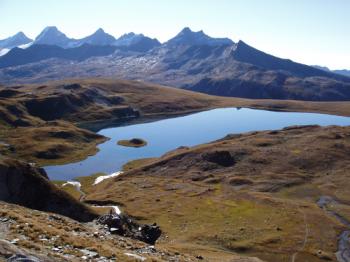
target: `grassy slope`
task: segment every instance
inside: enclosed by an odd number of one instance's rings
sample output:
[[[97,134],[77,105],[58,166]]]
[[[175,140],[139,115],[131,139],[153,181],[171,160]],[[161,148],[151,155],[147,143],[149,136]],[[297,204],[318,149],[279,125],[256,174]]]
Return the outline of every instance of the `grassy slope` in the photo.
[[[159,159],[125,173],[117,178],[101,183],[87,196],[87,200],[112,201],[123,204],[123,210],[143,221],[157,221],[169,237],[162,240],[161,244],[167,247],[174,247],[191,253],[200,250],[204,256],[210,257],[215,250],[216,258],[228,251],[259,257],[267,261],[291,261],[292,256],[296,255],[298,261],[321,261],[328,259],[335,261],[334,253],[337,248],[337,237],[345,227],[328,215],[315,204],[321,195],[329,195],[344,203],[350,203],[349,184],[349,174],[343,170],[349,170],[350,162],[348,156],[350,152],[350,127],[305,127],[279,131],[253,132],[228,138],[208,144],[172,152]],[[349,208],[340,205],[340,214],[349,219]],[[221,152],[229,152],[235,161],[230,161],[226,154]]]
[[[89,155],[97,153],[97,144],[106,141],[106,138],[86,130],[78,128],[74,125],[68,122],[62,121],[55,121],[47,124],[25,127],[21,127],[10,129],[2,136],[2,139],[14,147],[12,150],[7,147],[2,147],[2,153],[11,157],[24,159],[31,162],[36,162],[39,164],[51,163],[49,164],[58,164],[76,161],[83,159]]]
[[[245,135],[241,138],[233,138],[187,150],[172,152],[160,160],[146,161],[147,168],[137,168],[141,163],[131,163],[132,171],[124,175],[114,183],[105,182],[95,187],[90,186],[90,181],[83,181],[89,200],[109,201],[124,204],[126,211],[142,220],[159,222],[170,238],[163,238],[161,245],[196,254],[200,253],[208,257],[230,258],[233,252],[256,255],[268,261],[289,261],[294,253],[303,261],[320,261],[320,256],[334,258],[333,253],[336,248],[336,237],[343,228],[339,223],[325,215],[314,203],[321,194],[331,195],[346,203],[350,200],[348,194],[349,180],[345,171],[349,166],[346,160],[349,153],[349,129],[336,128],[311,130],[284,131],[278,135],[263,133]],[[350,115],[350,102],[327,103],[288,101],[254,100],[215,97],[171,88],[137,82],[96,79],[84,80],[71,80],[47,83],[43,86],[31,85],[20,87],[15,95],[9,98],[0,98],[1,130],[1,139],[10,143],[12,147],[1,145],[1,153],[37,162],[41,164],[58,163],[81,159],[96,151],[96,144],[105,139],[78,128],[71,123],[123,117],[124,110],[131,108],[139,111],[142,119],[157,116],[164,117],[219,107],[236,106],[291,111],[303,111]],[[28,113],[26,100],[45,101],[49,96],[60,105],[70,99],[71,94],[78,101],[89,101],[61,115],[59,121],[46,121]],[[219,167],[199,157],[204,153],[219,149],[230,150],[247,149],[244,160],[233,167]],[[61,86],[78,82],[81,86],[76,90],[64,91]],[[19,119],[27,123],[28,127],[14,127]],[[349,215],[348,207],[340,207],[340,212],[345,216]],[[304,246],[306,230],[308,232]]]
[[[89,85],[99,86],[106,90],[110,90],[126,99],[126,103],[134,108],[139,109],[143,116],[158,115],[170,116],[173,114],[178,114],[206,109],[221,107],[247,107],[270,110],[293,111],[326,113],[339,115],[350,116],[350,102],[315,102],[305,101],[258,99],[248,99],[213,96],[181,89],[146,83],[135,81],[119,80],[97,79],[80,79],[76,80],[68,80],[57,83],[74,83],[76,82]]]

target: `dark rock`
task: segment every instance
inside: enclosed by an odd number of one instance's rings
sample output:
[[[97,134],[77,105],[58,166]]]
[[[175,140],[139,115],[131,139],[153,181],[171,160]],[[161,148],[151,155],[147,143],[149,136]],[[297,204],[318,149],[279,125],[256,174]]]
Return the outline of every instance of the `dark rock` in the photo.
[[[7,259],[7,262],[40,262],[43,261],[38,259],[38,258],[32,256],[18,255],[14,255]]]
[[[98,216],[86,206],[73,198],[67,193],[58,188],[50,182],[44,169],[36,167],[27,163],[7,158],[0,159],[0,200],[24,206],[29,208],[56,213],[69,217],[76,220],[86,222],[94,219]]]
[[[145,142],[141,139],[137,138],[134,138],[129,141],[133,144],[140,145],[144,143]]]
[[[145,242],[150,244],[154,244],[159,237],[160,237],[161,233],[160,227],[155,223],[151,225],[142,225],[141,228],[141,238],[138,240],[141,240]]]
[[[80,89],[81,87],[81,85],[76,83],[72,84],[68,84],[63,86],[64,89],[69,90],[73,90]]]
[[[242,177],[234,177],[230,179],[229,180],[229,184],[233,186],[249,185],[253,184],[253,181],[251,179]]]
[[[19,94],[20,94],[20,92],[12,89],[3,89],[5,90],[0,90],[0,98],[7,98],[15,96]]]
[[[202,155],[203,159],[209,162],[210,162],[226,167],[233,166],[236,162],[234,158],[229,151],[216,151],[212,152],[206,153]]]
[[[70,138],[74,136],[75,135],[71,133],[66,131],[56,131],[52,132],[49,132],[49,135],[52,137],[56,138],[60,138],[65,139]]]
[[[59,147],[50,148],[45,150],[46,151],[40,151],[35,154],[36,157],[42,159],[58,159],[61,155],[61,153],[64,149],[64,145],[60,145]]]
[[[120,215],[116,214],[109,214],[107,215],[106,215],[99,217],[97,221],[101,224],[106,225],[110,228],[114,228],[121,229],[123,226],[122,219]]]
[[[30,122],[22,119],[15,119],[17,120],[13,121],[13,126],[16,127],[22,127],[31,126]]]
[[[109,230],[111,233],[133,238],[144,242],[150,244],[154,244],[160,236],[162,232],[158,225],[156,224],[149,225],[145,224],[146,225],[139,224],[134,221],[126,215],[122,214],[116,214],[110,213],[102,216],[97,219],[97,223],[108,226]]]

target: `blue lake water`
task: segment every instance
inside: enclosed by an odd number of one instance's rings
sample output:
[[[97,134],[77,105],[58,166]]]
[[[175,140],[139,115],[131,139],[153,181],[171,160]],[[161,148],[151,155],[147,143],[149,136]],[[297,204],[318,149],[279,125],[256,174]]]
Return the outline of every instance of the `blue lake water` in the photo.
[[[99,172],[103,172],[109,174],[121,169],[122,165],[129,161],[141,158],[158,157],[170,150],[176,149],[180,146],[192,146],[208,142],[222,138],[228,134],[238,133],[263,130],[280,129],[287,126],[316,124],[324,126],[331,125],[350,125],[350,118],[331,115],[310,113],[276,112],[261,110],[228,108],[211,110],[184,116],[178,117],[146,123],[102,129],[98,133],[112,139],[98,146],[99,150],[97,154],[82,161],[64,165],[50,166],[46,166],[45,169],[51,180],[69,180],[78,176],[87,176]],[[119,139],[141,138],[147,141],[148,145],[140,148],[132,148],[120,146],[116,144]]]

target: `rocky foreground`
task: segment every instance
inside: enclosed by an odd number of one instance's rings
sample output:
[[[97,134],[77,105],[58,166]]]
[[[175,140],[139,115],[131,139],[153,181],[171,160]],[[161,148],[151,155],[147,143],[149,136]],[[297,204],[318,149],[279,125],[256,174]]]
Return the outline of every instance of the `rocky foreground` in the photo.
[[[159,238],[168,238],[156,224],[142,224],[125,214],[118,214],[106,206],[102,207],[102,211],[98,212],[99,208],[90,207],[76,200],[70,195],[51,183],[43,170],[26,163],[2,157],[0,164],[0,261],[28,261],[32,262],[45,261],[174,261],[196,261],[205,259],[199,254],[195,255],[179,251],[173,248],[159,247],[156,243]],[[247,262],[261,261],[256,259],[244,258],[237,256],[230,256],[235,261]],[[98,215],[102,212],[107,212],[103,215]]]
[[[176,252],[157,248],[152,245],[127,237],[119,236],[107,227],[95,221],[87,223],[81,223],[63,216],[51,213],[42,212],[7,203],[0,202],[1,211],[0,212],[0,261],[22,261],[9,259],[24,257],[33,259],[25,261],[138,261],[142,261],[146,260],[153,261],[197,261],[194,257],[187,256]]]

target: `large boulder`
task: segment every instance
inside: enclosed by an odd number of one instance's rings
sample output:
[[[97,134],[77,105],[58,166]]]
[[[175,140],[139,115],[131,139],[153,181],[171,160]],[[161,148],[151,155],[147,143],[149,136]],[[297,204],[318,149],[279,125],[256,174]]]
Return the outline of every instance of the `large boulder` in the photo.
[[[160,228],[157,224],[148,225],[146,224],[142,225],[137,223],[129,217],[127,215],[123,214],[109,213],[111,214],[104,215],[98,218],[97,222],[100,224],[105,225],[109,228],[110,232],[116,234],[133,238],[144,242],[153,245],[161,235],[162,232]]]

